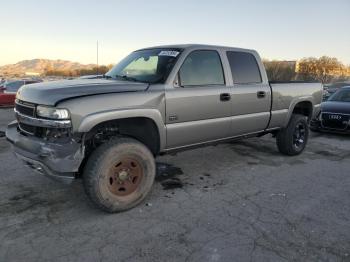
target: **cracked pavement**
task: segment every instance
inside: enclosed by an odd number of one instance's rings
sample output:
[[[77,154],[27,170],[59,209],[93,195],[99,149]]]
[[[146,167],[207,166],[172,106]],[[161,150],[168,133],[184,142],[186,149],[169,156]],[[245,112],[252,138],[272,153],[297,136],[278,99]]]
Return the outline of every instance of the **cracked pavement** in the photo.
[[[306,150],[301,156],[287,157],[278,153],[274,139],[269,136],[255,138],[193,150],[157,158],[159,173],[151,194],[144,203],[131,210],[116,214],[106,214],[95,208],[88,200],[83,191],[81,180],[77,180],[71,186],[64,185],[37,174],[27,168],[12,154],[10,145],[0,136],[0,261],[287,261],[350,261],[350,136],[317,134],[312,134]],[[12,119],[12,109],[0,109],[0,130],[4,130],[5,124]],[[165,184],[168,176],[177,183]]]

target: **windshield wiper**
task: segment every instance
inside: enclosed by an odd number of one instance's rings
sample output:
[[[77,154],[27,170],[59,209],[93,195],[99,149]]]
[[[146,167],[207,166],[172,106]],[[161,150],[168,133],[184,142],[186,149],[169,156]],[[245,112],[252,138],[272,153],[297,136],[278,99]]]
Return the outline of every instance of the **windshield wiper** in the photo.
[[[108,79],[113,78],[111,76],[103,74],[102,77],[103,78]]]
[[[138,82],[150,84],[150,83],[146,81],[142,81],[136,78],[125,75],[115,75],[115,77],[123,80]]]
[[[137,82],[143,82],[139,80],[133,77],[132,77],[125,75],[115,75],[116,78],[119,78],[125,80]]]

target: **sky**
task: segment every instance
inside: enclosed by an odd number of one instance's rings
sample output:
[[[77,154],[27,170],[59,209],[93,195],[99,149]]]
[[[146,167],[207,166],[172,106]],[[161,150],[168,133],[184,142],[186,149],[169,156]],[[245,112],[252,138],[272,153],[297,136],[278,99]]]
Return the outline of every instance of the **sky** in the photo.
[[[262,57],[269,59],[293,60],[311,56],[318,57],[325,55],[335,57],[345,64],[350,64],[350,0],[234,0],[230,1],[208,0],[197,1],[185,0],[139,0],[125,1],[62,0],[58,1],[38,0],[2,1],[0,16],[0,65],[16,63],[21,60],[39,58],[68,60],[87,64],[96,62],[96,42],[99,41],[99,64],[116,63],[132,51],[140,48],[157,45],[168,44],[192,43],[222,45],[254,49],[258,51]]]

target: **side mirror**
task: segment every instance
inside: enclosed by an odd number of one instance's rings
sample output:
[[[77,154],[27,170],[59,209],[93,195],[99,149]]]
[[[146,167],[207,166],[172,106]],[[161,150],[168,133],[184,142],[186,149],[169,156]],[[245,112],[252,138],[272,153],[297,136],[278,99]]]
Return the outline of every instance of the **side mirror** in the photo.
[[[174,81],[174,87],[177,88],[182,87],[180,83],[180,79],[179,74],[177,74]]]

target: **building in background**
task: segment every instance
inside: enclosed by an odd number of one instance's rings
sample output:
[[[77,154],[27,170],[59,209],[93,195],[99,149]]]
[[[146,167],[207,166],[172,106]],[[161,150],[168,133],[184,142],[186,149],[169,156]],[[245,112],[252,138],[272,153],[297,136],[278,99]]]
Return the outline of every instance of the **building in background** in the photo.
[[[25,72],[25,76],[34,77],[39,77],[40,75],[40,73],[36,72]]]

